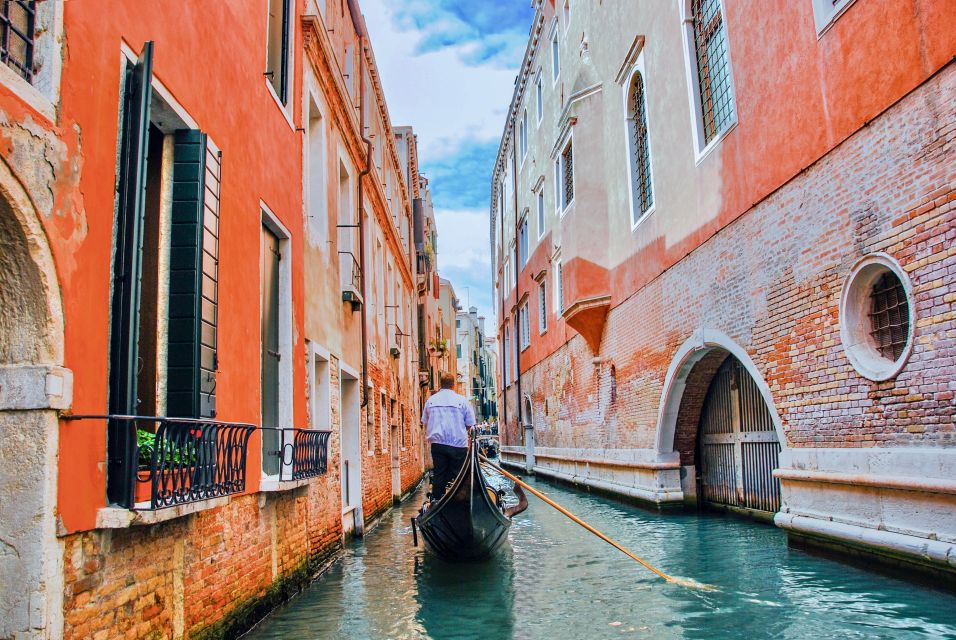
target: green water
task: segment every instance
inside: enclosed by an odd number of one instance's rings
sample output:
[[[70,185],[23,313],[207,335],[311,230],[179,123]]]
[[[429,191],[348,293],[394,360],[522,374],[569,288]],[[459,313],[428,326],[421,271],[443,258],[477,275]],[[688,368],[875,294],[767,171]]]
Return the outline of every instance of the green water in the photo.
[[[667,572],[719,586],[717,593],[692,590],[664,583],[635,562],[578,527],[532,496],[529,511],[516,517],[510,533],[511,541],[492,562],[466,565],[447,564],[411,544],[410,520],[421,501],[421,493],[394,511],[362,541],[350,545],[343,556],[307,590],[271,616],[247,637],[252,639],[415,638],[452,639],[733,638],[956,638],[956,595],[873,573],[789,548],[784,533],[771,526],[716,514],[656,514],[537,480],[536,487]]]

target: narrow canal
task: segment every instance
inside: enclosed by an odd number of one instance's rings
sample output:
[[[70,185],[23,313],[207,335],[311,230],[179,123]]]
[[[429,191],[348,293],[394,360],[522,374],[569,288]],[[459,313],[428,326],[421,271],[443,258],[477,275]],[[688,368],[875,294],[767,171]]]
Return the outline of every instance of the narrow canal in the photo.
[[[664,583],[637,564],[572,523],[531,495],[529,510],[515,518],[510,542],[493,561],[472,565],[447,564],[411,544],[409,519],[422,501],[422,492],[392,512],[364,540],[350,545],[343,556],[308,589],[265,621],[246,638],[257,640],[398,638],[468,639],[717,638],[956,638],[956,595],[872,573],[788,547],[785,534],[771,526],[711,513],[658,514],[533,479],[536,487],[667,572],[719,586],[719,592],[703,592]]]

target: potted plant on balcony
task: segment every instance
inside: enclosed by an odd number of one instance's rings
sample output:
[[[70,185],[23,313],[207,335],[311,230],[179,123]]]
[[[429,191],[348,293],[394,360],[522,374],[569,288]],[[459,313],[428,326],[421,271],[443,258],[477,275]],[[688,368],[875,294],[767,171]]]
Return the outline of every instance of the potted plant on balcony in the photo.
[[[447,339],[441,338],[443,339],[435,339],[430,342],[429,346],[432,353],[442,357],[447,351],[448,347],[448,343]]]
[[[156,437],[155,432],[137,429],[137,437],[138,459],[137,476],[135,486],[135,503],[148,502],[151,500],[152,475],[151,470],[151,462],[155,445]]]
[[[153,474],[159,474],[160,490],[181,492],[189,489],[193,482],[193,477],[196,473],[198,441],[184,448],[164,439],[159,446],[163,446],[165,451],[157,453],[157,436],[155,432],[138,428],[137,435],[138,459],[135,498],[135,503],[150,502],[152,497]],[[162,468],[153,468],[153,464],[162,464]],[[171,482],[176,486],[166,486]]]

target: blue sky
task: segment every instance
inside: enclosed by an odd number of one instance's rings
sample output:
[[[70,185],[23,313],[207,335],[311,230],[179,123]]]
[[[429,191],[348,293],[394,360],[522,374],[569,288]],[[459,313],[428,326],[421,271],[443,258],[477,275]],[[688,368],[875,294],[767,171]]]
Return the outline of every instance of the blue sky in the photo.
[[[393,125],[412,125],[418,134],[420,167],[430,182],[439,230],[439,272],[452,281],[463,305],[473,304],[490,320],[486,326],[493,329],[494,305],[492,301],[488,221],[490,177],[513,88],[514,79],[524,53],[533,12],[529,0],[362,0],[361,4],[380,71]]]

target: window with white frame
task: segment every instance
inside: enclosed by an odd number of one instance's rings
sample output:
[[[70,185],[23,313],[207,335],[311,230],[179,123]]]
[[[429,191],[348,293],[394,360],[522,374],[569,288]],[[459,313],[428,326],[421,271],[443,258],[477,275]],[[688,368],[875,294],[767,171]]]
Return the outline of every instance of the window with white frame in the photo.
[[[815,24],[817,33],[820,34],[839,18],[844,12],[855,0],[812,0]]]
[[[556,208],[559,213],[563,213],[574,200],[574,172],[573,139],[569,137],[555,162],[555,184]]]
[[[722,0],[691,0],[690,26],[687,30],[694,76],[694,86],[698,123],[698,145],[701,150],[733,125],[736,120],[734,95]]]
[[[536,194],[537,223],[538,239],[542,238],[545,232],[545,228],[546,224],[545,215],[544,185],[542,183]]]
[[[551,43],[552,75],[553,81],[556,81],[560,74],[560,55],[558,35],[556,30],[552,37]]]
[[[540,124],[543,118],[543,92],[541,72],[539,71],[537,74],[535,86],[536,106],[536,115],[537,123]]]
[[[647,122],[647,107],[643,69],[639,68],[633,74],[627,90],[627,120],[629,159],[631,182],[632,224],[636,224],[638,220],[652,208],[654,202],[652,181],[649,134]]]
[[[510,330],[508,325],[504,325],[503,352],[503,369],[504,383],[506,386],[510,384],[510,364],[511,360],[510,341]]]
[[[528,302],[525,302],[519,309],[520,346],[521,346],[522,351],[530,346],[530,329],[529,306]]]
[[[529,257],[529,244],[528,221],[528,217],[526,212],[519,226],[519,252],[520,268],[524,268],[527,264]]]
[[[556,308],[559,315],[564,314],[565,308],[564,294],[563,271],[563,265],[560,259],[556,259],[554,268],[555,278]]]
[[[266,75],[276,95],[283,105],[287,104],[289,95],[289,74],[290,30],[290,0],[268,0],[267,62]]]
[[[538,326],[539,330],[539,334],[544,334],[548,327],[547,300],[546,281],[543,277],[538,284],[538,317],[539,321]]]
[[[525,109],[523,113],[519,128],[519,147],[520,157],[522,161],[526,158],[528,143],[528,122],[527,109]]]

